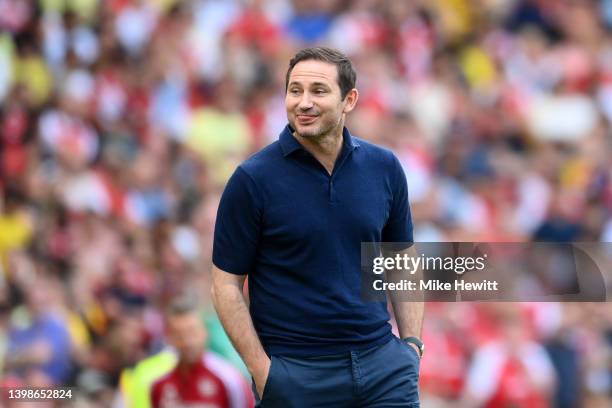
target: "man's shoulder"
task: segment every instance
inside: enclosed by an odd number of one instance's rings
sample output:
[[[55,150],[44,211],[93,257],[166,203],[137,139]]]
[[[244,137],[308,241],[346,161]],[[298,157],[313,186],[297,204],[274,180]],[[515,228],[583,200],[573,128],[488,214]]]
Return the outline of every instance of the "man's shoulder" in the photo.
[[[172,383],[174,382],[177,370],[177,367],[174,367],[168,372],[164,374],[151,383],[151,391],[154,392],[159,392],[163,386],[164,387],[167,384]]]
[[[393,165],[397,160],[395,154],[390,149],[367,141],[358,137],[353,136],[354,143],[358,146],[359,151],[370,160],[374,163],[379,162],[380,164]]]
[[[239,168],[253,178],[257,178],[260,176],[264,176],[273,171],[278,171],[278,165],[283,158],[278,141],[275,141],[252,155],[240,164]]]

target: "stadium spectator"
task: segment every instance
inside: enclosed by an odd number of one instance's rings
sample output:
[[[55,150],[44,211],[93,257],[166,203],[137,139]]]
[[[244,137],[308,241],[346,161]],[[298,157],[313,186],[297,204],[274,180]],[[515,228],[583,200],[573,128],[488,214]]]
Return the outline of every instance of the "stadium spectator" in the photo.
[[[250,407],[254,405],[253,395],[245,380],[238,370],[214,354],[205,350],[205,344],[207,333],[193,305],[188,303],[189,299],[182,299],[172,304],[166,318],[166,329],[169,343],[176,349],[177,361],[175,368],[156,382],[153,386],[151,392],[151,401],[154,408],[168,408],[193,404],[210,405],[235,408]]]
[[[72,345],[69,331],[66,321],[60,317],[54,307],[52,296],[57,294],[58,286],[53,287],[51,281],[43,278],[36,281],[29,282],[27,286],[26,301],[21,316],[14,316],[8,331],[8,341],[4,365],[4,370],[10,376],[15,376],[25,385],[39,387],[58,385],[64,384],[70,377],[72,373]]]
[[[555,381],[555,374],[548,355],[543,347],[530,339],[525,324],[520,320],[521,316],[514,311],[507,315],[501,316],[501,332],[498,338],[485,344],[476,351],[472,364],[468,371],[462,404],[467,407],[475,406],[492,407],[516,406],[525,407],[547,407],[551,405],[551,394]]]

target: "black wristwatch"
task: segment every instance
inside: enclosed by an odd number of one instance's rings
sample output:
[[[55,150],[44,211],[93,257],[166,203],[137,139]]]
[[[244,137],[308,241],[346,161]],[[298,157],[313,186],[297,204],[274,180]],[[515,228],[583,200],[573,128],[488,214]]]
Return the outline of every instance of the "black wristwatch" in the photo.
[[[425,346],[424,344],[419,338],[411,336],[412,337],[407,337],[402,339],[403,342],[412,344],[416,346],[418,348],[420,357],[421,358],[423,357]]]

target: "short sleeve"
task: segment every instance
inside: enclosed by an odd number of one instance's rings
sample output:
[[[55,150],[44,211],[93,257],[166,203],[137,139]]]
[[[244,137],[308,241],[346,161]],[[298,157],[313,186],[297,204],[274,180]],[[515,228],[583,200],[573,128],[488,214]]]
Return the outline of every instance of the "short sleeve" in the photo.
[[[383,229],[382,234],[382,242],[413,242],[413,227],[408,198],[408,189],[406,177],[402,167],[397,158],[393,155],[393,165],[391,182],[393,194],[391,207],[388,220]]]
[[[239,275],[245,275],[250,272],[256,255],[261,228],[262,202],[255,184],[251,177],[239,166],[229,180],[221,197],[216,219],[213,246],[213,262],[215,266],[224,271]]]

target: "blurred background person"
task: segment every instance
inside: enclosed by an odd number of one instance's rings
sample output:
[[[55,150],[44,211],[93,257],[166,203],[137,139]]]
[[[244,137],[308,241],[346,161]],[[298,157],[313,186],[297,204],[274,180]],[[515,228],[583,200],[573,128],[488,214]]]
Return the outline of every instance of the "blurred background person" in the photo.
[[[527,334],[526,326],[521,320],[521,315],[517,313],[515,309],[507,310],[501,309],[502,314],[498,318],[502,326],[501,333],[497,339],[488,342],[478,349],[468,370],[463,396],[462,406],[469,407],[547,407],[552,406],[553,399],[551,398],[556,379],[553,367],[544,347],[531,340]]]
[[[181,299],[176,301],[171,305],[166,317],[166,331],[169,344],[174,348],[177,354],[177,362],[171,372],[165,375],[154,384],[151,390],[151,400],[153,408],[158,408],[194,405],[207,405],[219,407],[254,407],[254,401],[250,387],[240,372],[220,357],[206,350],[205,345],[207,334],[205,328],[196,312],[194,304],[190,299]]]
[[[7,331],[8,337],[3,367],[9,377],[15,377],[23,386],[40,387],[49,387],[61,385],[68,381],[72,374],[72,344],[67,323],[59,314],[51,300],[51,295],[59,288],[49,280],[44,278],[28,283],[25,295],[26,299],[24,307],[19,311],[19,315],[13,317]]]

